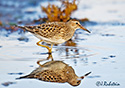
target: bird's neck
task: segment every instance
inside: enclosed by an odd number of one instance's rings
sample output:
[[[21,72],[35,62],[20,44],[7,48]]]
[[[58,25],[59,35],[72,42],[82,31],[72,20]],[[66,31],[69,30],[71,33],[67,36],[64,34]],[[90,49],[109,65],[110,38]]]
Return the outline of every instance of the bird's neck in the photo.
[[[66,33],[64,34],[65,38],[65,40],[67,40],[71,39],[75,32],[75,31],[72,27],[68,25],[66,29],[65,28]]]

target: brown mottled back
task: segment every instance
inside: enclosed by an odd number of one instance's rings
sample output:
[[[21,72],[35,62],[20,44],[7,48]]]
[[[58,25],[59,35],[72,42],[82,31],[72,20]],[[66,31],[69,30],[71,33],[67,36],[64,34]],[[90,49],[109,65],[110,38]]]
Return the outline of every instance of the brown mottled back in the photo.
[[[67,82],[73,86],[76,86],[80,84],[81,82],[82,81],[78,79],[82,78],[83,80],[84,76],[81,77],[78,77],[75,73],[74,69],[72,67],[65,63],[61,61],[49,61],[51,62],[47,62],[41,66],[40,66],[29,74],[30,75],[23,76],[18,79],[25,78],[35,78],[41,80],[41,81],[52,82],[64,83]],[[86,76],[91,73],[87,73],[87,75],[84,75]]]

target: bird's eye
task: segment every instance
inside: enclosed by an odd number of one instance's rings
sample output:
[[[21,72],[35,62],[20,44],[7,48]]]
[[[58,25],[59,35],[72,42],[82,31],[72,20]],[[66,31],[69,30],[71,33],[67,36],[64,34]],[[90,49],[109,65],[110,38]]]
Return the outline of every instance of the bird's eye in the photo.
[[[81,82],[79,81],[76,83],[79,84]]]
[[[78,24],[78,22],[75,23]]]

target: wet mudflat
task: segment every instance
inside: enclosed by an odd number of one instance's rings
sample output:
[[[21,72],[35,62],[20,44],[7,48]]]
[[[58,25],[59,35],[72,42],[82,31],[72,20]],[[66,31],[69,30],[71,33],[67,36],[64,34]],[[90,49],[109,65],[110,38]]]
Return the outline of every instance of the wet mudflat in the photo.
[[[79,7],[77,11],[72,14],[72,17],[80,18],[84,18],[86,17],[91,21],[82,23],[80,24],[85,25],[85,27],[91,31],[91,35],[81,30],[77,30],[72,39],[73,40],[66,43],[62,44],[53,47],[53,51],[52,55],[54,59],[55,60],[59,60],[64,62],[72,67],[77,75],[80,76],[84,75],[86,73],[91,71],[92,73],[84,79],[82,81],[78,88],[98,88],[98,86],[103,87],[108,87],[103,83],[105,82],[110,83],[108,82],[114,83],[120,85],[109,85],[110,88],[112,88],[116,86],[119,88],[124,88],[125,86],[124,81],[125,81],[124,77],[125,69],[124,71],[125,65],[124,66],[125,40],[125,20],[124,22],[125,15],[124,17],[125,12],[123,8],[125,7],[125,1],[123,0],[91,0],[83,1],[81,0],[78,7]],[[15,78],[29,74],[29,73],[39,66],[37,64],[36,62],[41,59],[45,59],[48,57],[47,50],[45,48],[37,46],[36,43],[39,39],[38,39],[30,33],[29,32],[23,33],[20,31],[15,32],[11,33],[11,31],[7,31],[3,29],[1,30],[0,31],[0,88],[6,88],[4,87],[13,88],[35,88],[33,87],[42,88],[46,87],[49,88],[53,88],[57,87],[66,88],[71,88],[72,86],[67,83],[55,83],[40,81],[36,79],[26,79],[16,80]],[[32,5],[37,9],[35,10],[31,8],[31,7],[24,4],[22,4],[24,8],[23,7],[24,14],[20,16],[19,15],[20,19],[25,19],[25,20],[29,19],[29,21],[33,19],[37,19],[37,18],[41,12],[38,4],[33,5],[35,4],[29,4]],[[13,1],[6,5],[4,1],[3,0],[1,6],[4,7],[9,8],[6,6],[12,7],[19,7],[19,2],[14,6]],[[11,18],[11,16],[17,18],[16,15],[11,14],[8,17],[7,12],[11,10],[6,10],[2,14],[2,15],[6,15],[6,17]],[[41,5],[46,5],[47,3],[48,2],[39,1]],[[1,21],[2,20],[6,21],[5,17],[1,17]],[[41,62],[42,64],[51,60],[48,60]],[[28,13],[32,13],[32,15],[30,14]],[[16,20],[12,20],[13,22]],[[20,8],[19,11],[20,13]],[[72,45],[74,46],[69,46]]]

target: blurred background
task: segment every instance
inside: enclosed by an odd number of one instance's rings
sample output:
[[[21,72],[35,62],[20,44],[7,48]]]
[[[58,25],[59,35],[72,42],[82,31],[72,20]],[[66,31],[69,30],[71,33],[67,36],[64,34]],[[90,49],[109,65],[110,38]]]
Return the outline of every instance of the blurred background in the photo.
[[[123,9],[125,6],[125,0],[0,0],[0,88],[6,88],[4,87],[13,88],[35,88],[33,87],[42,88],[42,87],[53,88],[57,87],[64,88],[72,88],[72,86],[67,83],[55,83],[45,82],[34,79],[29,79],[15,80],[15,78],[28,74],[38,66],[36,62],[41,59],[46,59],[48,56],[47,51],[45,48],[37,46],[35,42],[40,41],[35,36],[28,32],[13,26],[16,25],[35,25],[40,24],[45,22],[49,22],[58,21],[65,22],[70,19],[74,19],[79,20],[82,25],[91,31],[91,35],[79,29],[75,33],[72,39],[65,43],[58,45],[53,46],[53,56],[54,60],[60,60],[73,67],[77,75],[80,76],[87,72],[91,71],[92,73],[82,81],[78,88],[98,88],[99,86],[105,88],[106,86],[97,85],[99,80],[101,82],[107,81],[105,82],[114,82],[121,85],[116,87],[121,88],[125,87],[124,81],[125,75],[124,76],[125,70],[124,60],[125,46],[125,10]],[[112,88],[117,86],[108,86]],[[43,63],[45,62],[40,62]]]

